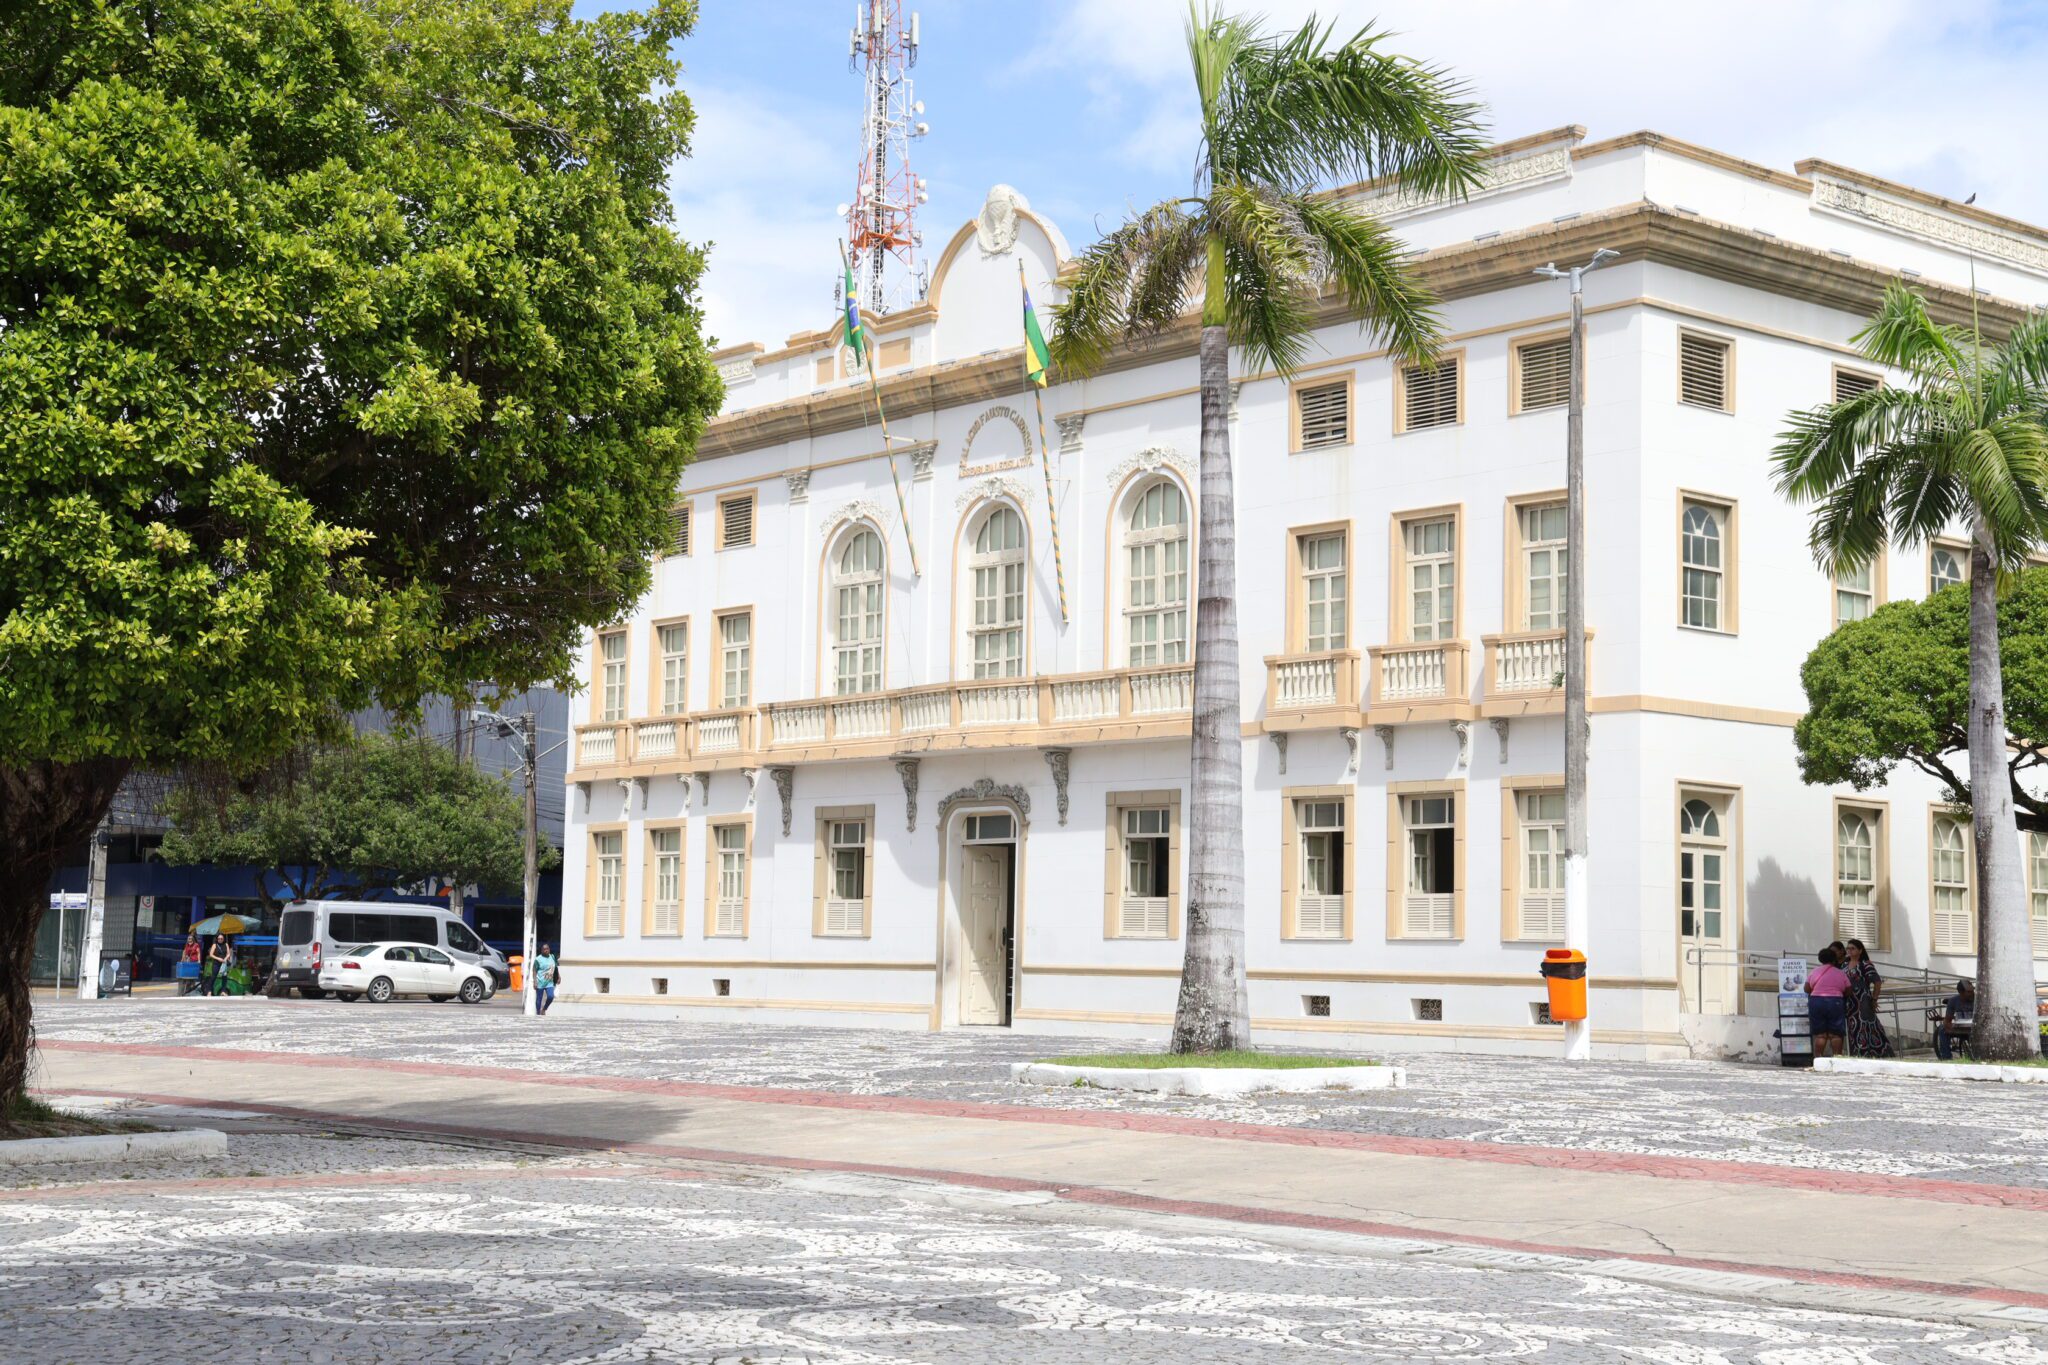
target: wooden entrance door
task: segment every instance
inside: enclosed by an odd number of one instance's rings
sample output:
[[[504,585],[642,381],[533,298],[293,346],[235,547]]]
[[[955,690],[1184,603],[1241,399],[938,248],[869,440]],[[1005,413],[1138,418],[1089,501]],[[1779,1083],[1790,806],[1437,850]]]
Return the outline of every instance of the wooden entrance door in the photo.
[[[1005,845],[969,845],[964,847],[962,922],[965,953],[960,1016],[962,1024],[999,1025],[1005,1023],[1006,987],[1008,968],[1005,931],[1009,912],[1009,847]]]

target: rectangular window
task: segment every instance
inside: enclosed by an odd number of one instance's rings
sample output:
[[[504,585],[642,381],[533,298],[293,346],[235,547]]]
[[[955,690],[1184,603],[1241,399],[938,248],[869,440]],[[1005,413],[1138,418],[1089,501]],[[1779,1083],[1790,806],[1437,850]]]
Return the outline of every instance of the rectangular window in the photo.
[[[1400,368],[1397,398],[1401,410],[1396,431],[1408,431],[1457,425],[1462,419],[1461,362],[1457,356],[1444,356],[1434,367],[1404,366]]]
[[[1299,863],[1295,926],[1295,937],[1337,939],[1344,936],[1344,908],[1348,862],[1346,855],[1346,803],[1340,799],[1296,799],[1295,806]]]
[[[627,639],[624,631],[615,631],[600,635],[601,675],[600,721],[617,722],[625,719],[627,704],[626,697]]]
[[[1882,381],[1878,375],[1836,366],[1833,372],[1833,402],[1841,403],[1874,391],[1881,387]]]
[[[1524,791],[1516,797],[1522,861],[1522,883],[1519,889],[1518,937],[1523,940],[1562,941],[1565,932],[1564,881],[1565,823],[1565,797],[1561,790]]]
[[[681,933],[683,832],[679,827],[652,829],[649,834],[651,896],[648,933],[660,935],[673,935]]]
[[[1402,797],[1404,876],[1401,936],[1411,938],[1450,939],[1455,935],[1456,859],[1456,796],[1446,793]]]
[[[1880,812],[1875,809],[1843,805],[1836,810],[1835,851],[1835,937],[1842,939],[1857,938],[1874,949],[1881,944],[1882,930],[1879,897],[1881,846]]]
[[[1930,868],[1932,888],[1932,949],[1935,953],[1968,955],[1974,951],[1974,908],[1970,882],[1971,838],[1968,822],[1954,815],[1937,812],[1932,821]]]
[[[594,868],[594,898],[591,931],[596,936],[615,936],[623,933],[623,901],[624,881],[623,832],[596,832],[592,837]]]
[[[661,714],[680,714],[688,710],[687,683],[688,628],[686,622],[658,626],[656,632],[660,660]]]
[[[1351,381],[1346,379],[1297,387],[1294,392],[1297,437],[1295,449],[1301,451],[1348,445],[1351,441]]]
[[[1522,603],[1522,630],[1534,632],[1564,629],[1568,520],[1565,502],[1525,505],[1517,509],[1521,539]]]
[[[728,709],[751,705],[751,612],[735,612],[719,617],[721,681],[720,705]]]
[[[1337,532],[1300,536],[1299,549],[1305,618],[1301,645],[1306,652],[1342,651],[1347,645],[1348,606],[1345,533]]]
[[[825,935],[857,936],[866,932],[865,912],[868,871],[867,820],[829,820],[825,822],[826,842],[826,894],[822,930]]]
[[[2029,830],[2026,834],[2030,916],[2033,953],[2036,958],[2048,957],[2048,832]]]
[[[1686,498],[1681,505],[1681,625],[1713,631],[1727,630],[1727,581],[1731,520],[1729,507]]]
[[[1874,560],[1856,568],[1842,570],[1835,577],[1835,615],[1837,625],[1865,619],[1873,612],[1876,602],[1876,570]]]
[[[973,628],[973,676],[977,679],[1019,677],[1023,675],[1023,616],[1025,566],[1021,561],[1011,560],[974,567],[972,574],[974,623]]]
[[[691,554],[692,510],[690,502],[681,502],[671,507],[669,519],[669,541],[667,553],[672,556],[686,556]]]
[[[1448,641],[1457,638],[1456,599],[1457,530],[1455,517],[1445,516],[1403,523],[1408,636],[1408,642]]]
[[[1171,810],[1165,807],[1135,807],[1123,809],[1123,885],[1119,908],[1119,937],[1166,938],[1170,931]]]
[[[1514,348],[1516,412],[1568,405],[1571,385],[1570,356],[1570,340],[1569,335],[1520,343]]]
[[[710,935],[721,937],[740,937],[745,935],[748,883],[747,827],[742,823],[713,825],[715,857],[713,889],[715,893]]]
[[[1730,364],[1732,357],[1732,342],[1724,338],[1686,331],[1680,332],[1679,397],[1683,404],[1726,412],[1732,410],[1732,386],[1730,380]]]
[[[719,550],[750,546],[755,543],[755,493],[750,491],[721,497],[718,502],[719,516]]]

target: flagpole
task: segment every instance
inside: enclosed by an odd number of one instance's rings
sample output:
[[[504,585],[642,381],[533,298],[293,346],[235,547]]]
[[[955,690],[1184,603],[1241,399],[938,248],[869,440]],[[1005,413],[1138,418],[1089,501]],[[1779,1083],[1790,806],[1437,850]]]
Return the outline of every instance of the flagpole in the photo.
[[[865,368],[876,410],[903,527],[913,578],[922,576],[907,504],[887,427],[886,415],[874,366],[873,346],[861,345],[858,349],[865,359]],[[857,317],[858,301],[849,299],[848,304],[853,311],[849,316],[847,343],[851,344],[851,319]],[[843,242],[838,244],[843,266],[850,276],[850,267]]]
[[[1055,555],[1055,570],[1060,612],[1063,625],[1069,621],[1068,597],[1063,562],[1063,552],[1059,530],[1056,502],[1049,464],[1049,452],[1043,408],[1043,385],[1034,381],[1031,385],[1036,412],[1042,472],[1048,507],[1049,528]],[[1018,263],[1021,290],[1028,304],[1028,285],[1022,259]],[[1032,343],[1027,333],[1026,348],[1028,353]]]

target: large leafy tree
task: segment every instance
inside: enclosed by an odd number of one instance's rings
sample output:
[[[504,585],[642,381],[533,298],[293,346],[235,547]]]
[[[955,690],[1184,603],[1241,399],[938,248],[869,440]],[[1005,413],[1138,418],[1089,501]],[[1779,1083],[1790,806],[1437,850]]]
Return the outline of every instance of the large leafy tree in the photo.
[[[299,754],[249,780],[225,785],[188,782],[168,798],[165,813],[172,824],[160,852],[165,863],[249,866],[259,898],[309,899],[399,886],[437,876],[501,887],[518,885],[524,870],[522,803],[501,780],[464,762],[449,750],[422,737],[376,735]]]
[[[703,256],[671,230],[664,180],[692,125],[670,50],[695,17],[685,0],[580,23],[564,0],[49,0],[0,8],[0,1100],[22,1087],[30,1022],[26,972],[50,872],[94,828],[129,768],[195,763],[247,770],[339,729],[337,716],[374,698],[396,707],[486,682],[510,690],[564,674],[583,630],[619,615],[643,590],[676,478],[719,395],[694,296]]]
[[[1255,21],[1191,8],[1186,36],[1199,107],[1199,147],[1193,191],[1140,212],[1082,254],[1048,344],[1057,365],[1077,374],[1095,369],[1120,345],[1171,328],[1199,301],[1200,465],[1187,935],[1172,1047],[1181,1053],[1237,1048],[1248,1042],[1239,655],[1235,601],[1234,471],[1226,414],[1232,344],[1251,368],[1289,372],[1309,355],[1324,293],[1332,289],[1369,331],[1407,359],[1428,360],[1440,334],[1431,296],[1404,263],[1402,246],[1380,222],[1316,188],[1328,179],[1395,175],[1427,194],[1457,194],[1477,181],[1479,163],[1478,107],[1445,72],[1382,50],[1383,35],[1366,29],[1346,39],[1314,17],[1292,34],[1270,34]]]
[[[1960,808],[1973,806],[1968,761],[1970,706],[1970,594],[1959,584],[1922,599],[1893,602],[1862,621],[1846,623],[1821,641],[1801,668],[1808,708],[1795,729],[1802,776],[1807,783],[1869,790],[1885,785],[1900,765],[1926,772]],[[2019,573],[1997,606],[2008,741],[2003,776],[2020,829],[2048,832],[2048,792],[2040,782],[2048,762],[2048,568]]]
[[[1999,580],[2022,566],[2048,533],[2048,318],[2037,317],[2019,326],[2001,345],[1987,345],[1980,329],[1937,324],[1920,295],[1898,283],[1888,289],[1877,314],[1855,339],[1869,359],[1903,375],[1903,381],[1791,416],[1775,452],[1779,490],[1815,508],[1809,541],[1817,562],[1830,574],[1867,565],[1888,543],[1912,546],[1961,523],[1970,535],[1967,745],[1978,896],[1978,993],[1972,1049],[1993,1059],[2029,1057],[2038,1049],[2031,944],[2008,767],[2008,738],[1998,606]]]

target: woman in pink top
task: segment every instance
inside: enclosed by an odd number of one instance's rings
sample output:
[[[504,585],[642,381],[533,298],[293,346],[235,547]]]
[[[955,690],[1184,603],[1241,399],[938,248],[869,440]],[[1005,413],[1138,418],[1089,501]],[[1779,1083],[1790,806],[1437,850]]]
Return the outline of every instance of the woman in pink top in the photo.
[[[1845,997],[1850,985],[1849,979],[1840,967],[1836,950],[1831,946],[1821,951],[1818,967],[1807,976],[1804,988],[1809,997],[1810,1030],[1815,1056],[1838,1056],[1842,1054],[1846,1027],[1846,1010]]]

